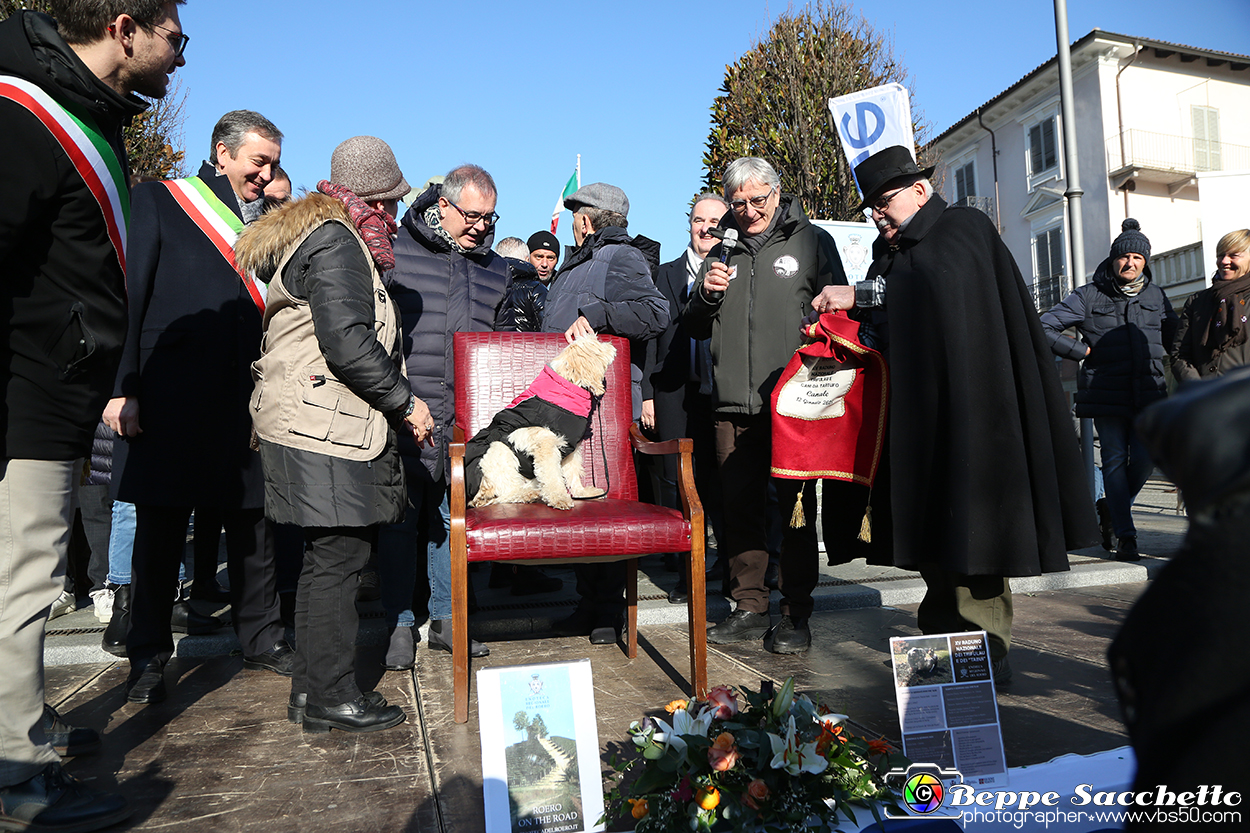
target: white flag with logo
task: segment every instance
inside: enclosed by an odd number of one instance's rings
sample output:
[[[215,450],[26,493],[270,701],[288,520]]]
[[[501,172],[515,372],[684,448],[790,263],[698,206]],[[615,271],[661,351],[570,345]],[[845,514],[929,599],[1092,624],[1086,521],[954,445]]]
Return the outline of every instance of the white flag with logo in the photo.
[[[860,163],[876,152],[891,146],[902,145],[914,155],[914,136],[908,91],[900,83],[891,83],[831,99],[828,103],[847,159],[852,170]]]

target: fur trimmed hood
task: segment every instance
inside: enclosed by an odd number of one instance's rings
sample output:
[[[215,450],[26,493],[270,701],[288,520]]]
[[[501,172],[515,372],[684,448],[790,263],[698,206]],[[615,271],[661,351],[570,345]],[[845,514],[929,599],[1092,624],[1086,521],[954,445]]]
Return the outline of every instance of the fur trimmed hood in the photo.
[[[346,209],[339,200],[318,192],[313,192],[261,217],[248,225],[235,244],[235,259],[239,268],[266,282],[271,280],[279,265],[290,249],[308,232],[331,220],[340,220],[354,228]]]

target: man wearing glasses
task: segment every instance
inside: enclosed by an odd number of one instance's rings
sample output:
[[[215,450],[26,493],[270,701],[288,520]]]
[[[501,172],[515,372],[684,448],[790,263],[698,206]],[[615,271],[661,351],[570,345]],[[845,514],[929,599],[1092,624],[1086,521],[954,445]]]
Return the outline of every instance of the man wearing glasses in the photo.
[[[95,830],[121,821],[129,812],[125,798],[92,790],[63,772],[59,755],[87,753],[100,744],[95,732],[68,727],[44,703],[44,626],[51,606],[64,586],[67,542],[82,465],[111,387],[126,330],[125,252],[129,168],[122,131],[146,106],[133,92],[160,99],[167,93],[170,75],[183,65],[179,0],[123,0],[107,4],[82,0],[52,0],[56,21],[39,13],[19,10],[0,24],[0,262],[4,263],[0,308],[5,310],[0,339],[0,688],[0,829]]]
[[[872,545],[853,542],[854,533],[826,527],[825,545],[844,560],[857,557],[919,571],[928,587],[916,618],[924,634],[985,630],[988,635],[994,681],[1001,686],[1012,677],[1008,662],[1013,610],[1008,578],[1068,570],[1067,551],[1099,542],[1071,420],[1039,316],[1015,262],[987,215],[974,208],[949,208],[928,180],[934,168],[918,169],[908,148],[895,146],[877,152],[855,168],[856,178],[879,231],[867,280],[855,286],[826,288],[811,304],[816,313],[852,308],[888,361],[891,375],[887,450],[875,485]]]
[[[826,286],[847,282],[833,238],[809,222],[797,197],[782,193],[779,175],[766,160],[747,156],[730,163],[722,179],[723,193],[731,208],[719,225],[738,234],[738,244],[727,252],[724,242],[710,250],[687,304],[685,322],[692,339],[709,338],[714,381],[712,398],[724,520],[717,558],[728,557],[734,613],[707,632],[709,641],[720,644],[765,638],[765,648],[775,653],[795,654],[807,651],[811,638],[807,621],[813,609],[812,594],[818,580],[817,543],[814,522],[797,529],[785,525],[780,566],[781,620],[770,629],[766,534],[766,507],[770,475],[771,393],[778,376],[801,343],[800,324],[811,301]],[[775,479],[778,497],[782,507],[793,506],[805,481]],[[816,517],[815,489],[802,489],[804,510],[808,518]]]
[[[497,188],[491,175],[478,165],[461,165],[416,197],[401,221],[394,247],[395,267],[386,277],[391,295],[399,307],[408,378],[414,394],[428,406],[434,423],[430,443],[419,447],[407,433],[400,436],[400,451],[407,480],[409,506],[402,522],[381,528],[378,544],[378,568],[390,636],[384,667],[393,670],[412,669],[415,657],[413,595],[419,557],[427,557],[430,594],[429,648],[451,652],[451,623],[448,468],[448,445],[454,420],[453,352],[451,346],[453,333],[492,331],[510,273],[505,259],[492,251],[496,221]],[[482,657],[490,654],[487,647],[470,639],[471,656]]]

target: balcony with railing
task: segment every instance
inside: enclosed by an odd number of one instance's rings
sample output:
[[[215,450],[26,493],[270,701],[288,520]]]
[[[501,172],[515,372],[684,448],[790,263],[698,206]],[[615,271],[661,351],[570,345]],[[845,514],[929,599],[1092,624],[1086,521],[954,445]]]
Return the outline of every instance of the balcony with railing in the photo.
[[[960,206],[976,208],[984,213],[993,221],[997,224],[997,218],[995,214],[993,197],[985,196],[968,196],[953,202],[952,206]]]
[[[1034,303],[1039,313],[1044,313],[1069,294],[1071,286],[1069,277],[1062,273],[1057,275],[1045,276],[1040,276],[1035,279],[1031,287]]]
[[[1107,139],[1105,144],[1109,177],[1114,180],[1130,175],[1143,181],[1161,182],[1177,189],[1189,183],[1197,172],[1250,169],[1250,147],[1221,141],[1158,133],[1136,129],[1128,129]]]

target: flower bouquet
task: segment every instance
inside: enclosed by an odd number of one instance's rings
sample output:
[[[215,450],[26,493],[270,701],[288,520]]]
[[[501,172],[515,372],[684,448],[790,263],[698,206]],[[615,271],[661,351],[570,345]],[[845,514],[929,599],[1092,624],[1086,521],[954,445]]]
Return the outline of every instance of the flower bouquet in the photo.
[[[759,693],[722,686],[712,689],[705,700],[675,700],[665,708],[671,719],[648,718],[630,725],[629,733],[639,756],[623,763],[611,762],[619,774],[640,767],[639,776],[623,790],[619,782],[607,796],[605,819],[628,812],[636,822],[636,833],[680,833],[717,830],[785,832],[808,826],[836,830],[840,813],[854,823],[853,804],[880,819],[880,806],[898,807],[895,793],[884,783],[884,772],[910,763],[885,742],[854,737],[841,724],[846,715],[833,714],[804,696],[795,696],[792,677],[777,690],[766,680]]]

